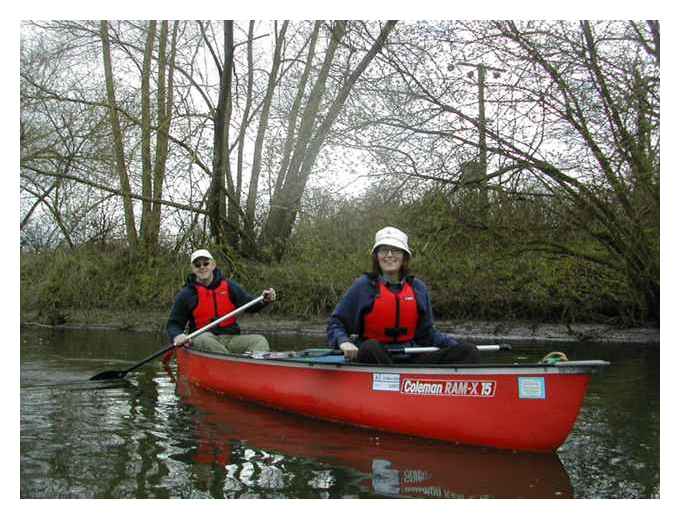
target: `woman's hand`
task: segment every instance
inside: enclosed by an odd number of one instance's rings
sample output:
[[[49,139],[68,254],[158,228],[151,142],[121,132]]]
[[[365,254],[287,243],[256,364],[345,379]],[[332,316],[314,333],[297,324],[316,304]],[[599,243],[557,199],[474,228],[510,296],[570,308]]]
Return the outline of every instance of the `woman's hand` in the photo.
[[[351,342],[347,341],[340,344],[339,347],[343,352],[344,355],[347,360],[351,361],[357,358],[359,348]]]

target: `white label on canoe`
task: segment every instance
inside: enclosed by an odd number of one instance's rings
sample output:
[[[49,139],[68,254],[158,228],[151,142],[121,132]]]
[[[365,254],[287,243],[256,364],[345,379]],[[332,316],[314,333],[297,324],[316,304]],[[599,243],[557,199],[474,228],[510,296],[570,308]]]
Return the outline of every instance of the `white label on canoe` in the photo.
[[[546,399],[545,382],[544,377],[518,377],[519,399]]]
[[[495,396],[496,388],[496,381],[462,380],[435,380],[405,377],[402,383],[401,388],[401,394],[424,396],[459,397],[469,397],[490,398]]]
[[[398,392],[400,389],[400,374],[388,373],[373,373],[373,385],[371,389],[381,391],[394,391]]]

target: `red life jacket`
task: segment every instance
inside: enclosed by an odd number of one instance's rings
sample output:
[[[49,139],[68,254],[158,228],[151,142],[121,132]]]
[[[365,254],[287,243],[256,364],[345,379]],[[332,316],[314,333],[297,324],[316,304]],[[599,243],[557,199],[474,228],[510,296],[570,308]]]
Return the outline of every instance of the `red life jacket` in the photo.
[[[379,293],[376,297],[373,307],[364,317],[363,339],[375,339],[381,343],[404,343],[414,339],[419,317],[415,293],[411,284],[407,282],[404,283],[400,292],[394,293],[388,289],[383,281],[378,281]]]
[[[222,279],[218,286],[213,289],[210,289],[200,284],[194,284],[197,294],[198,299],[196,307],[192,311],[195,324],[197,330],[234,310],[236,307],[231,300],[230,295],[229,286],[226,280]],[[232,317],[221,322],[216,326],[224,328],[234,325],[237,321],[236,317]]]

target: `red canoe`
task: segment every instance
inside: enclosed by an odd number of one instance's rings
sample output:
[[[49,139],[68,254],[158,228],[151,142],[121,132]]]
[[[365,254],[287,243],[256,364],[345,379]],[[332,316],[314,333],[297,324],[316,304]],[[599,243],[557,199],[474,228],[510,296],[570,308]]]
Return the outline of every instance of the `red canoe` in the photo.
[[[604,361],[566,361],[549,364],[405,365],[380,366],[345,363],[340,356],[298,357],[277,358],[277,352],[268,357],[211,354],[181,347],[177,352],[178,372],[191,383],[214,392],[317,418],[373,429],[464,444],[527,451],[549,452],[555,450],[565,441],[578,415],[591,375],[609,365]]]

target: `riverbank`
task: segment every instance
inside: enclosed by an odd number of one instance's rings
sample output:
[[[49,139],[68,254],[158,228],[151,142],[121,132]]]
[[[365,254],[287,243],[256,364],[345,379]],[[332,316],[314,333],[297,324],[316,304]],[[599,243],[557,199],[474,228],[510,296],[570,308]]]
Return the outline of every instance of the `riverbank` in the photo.
[[[437,321],[438,329],[464,340],[475,342],[507,342],[534,343],[542,342],[559,343],[584,342],[658,345],[660,341],[660,329],[652,327],[620,328],[605,324],[583,323],[566,325],[553,323],[533,323],[517,321],[509,322],[464,320],[466,321]],[[164,334],[167,315],[155,312],[129,314],[121,312],[91,312],[79,310],[67,312],[62,323],[46,323],[35,314],[23,313],[20,318],[21,326],[61,329],[77,329],[120,330]],[[266,312],[253,315],[244,315],[239,321],[244,332],[267,334],[271,333],[325,337],[326,322],[322,319],[303,321],[272,316]]]

